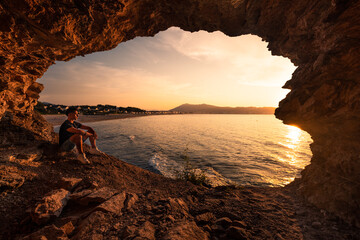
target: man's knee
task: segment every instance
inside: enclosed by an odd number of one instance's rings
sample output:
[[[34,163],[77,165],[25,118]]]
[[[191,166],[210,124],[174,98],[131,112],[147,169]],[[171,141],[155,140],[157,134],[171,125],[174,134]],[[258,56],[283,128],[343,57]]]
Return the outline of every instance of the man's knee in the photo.
[[[83,136],[80,134],[74,134],[74,135],[70,137],[70,139],[71,141],[76,143],[81,142],[82,142],[82,140]]]

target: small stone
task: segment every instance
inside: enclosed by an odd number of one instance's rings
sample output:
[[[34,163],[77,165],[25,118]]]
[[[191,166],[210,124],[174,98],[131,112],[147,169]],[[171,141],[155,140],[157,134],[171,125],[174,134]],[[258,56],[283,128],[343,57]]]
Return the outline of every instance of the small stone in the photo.
[[[175,222],[175,218],[171,215],[167,215],[169,216],[166,216],[165,220],[171,222]]]
[[[243,229],[247,228],[247,225],[244,221],[234,220],[232,224],[232,226],[236,226],[241,228],[245,228]]]
[[[0,171],[0,189],[2,190],[13,189],[21,187],[24,183],[25,182],[25,178],[19,174],[14,172],[12,172],[5,170],[7,171]]]
[[[303,210],[299,210],[294,213],[299,216],[303,216],[307,213]]]
[[[77,226],[80,220],[80,216],[67,216],[69,217],[64,217],[60,219],[59,220],[60,225],[64,225],[68,223],[69,222],[70,222],[75,226],[76,224]]]
[[[336,231],[340,230],[337,228],[339,227],[334,226],[333,226],[330,228]]]
[[[135,234],[136,228],[136,227],[132,225],[128,226],[127,226],[123,229],[122,234],[122,239],[129,238],[127,237],[133,236],[134,232]]]
[[[212,231],[211,227],[208,225],[206,225],[202,227],[205,231],[210,232]]]
[[[232,224],[232,221],[227,217],[222,217],[224,218],[217,219],[215,222],[216,225],[219,225],[225,228],[226,228]]]
[[[211,226],[212,232],[213,232],[217,234],[225,232],[224,226],[223,228],[221,225],[219,225],[215,224]]]
[[[312,227],[317,229],[321,228],[321,223],[316,221],[317,222],[313,222],[312,225]]]
[[[195,219],[197,223],[202,225],[211,222],[216,218],[214,214],[210,212],[207,212],[196,216]]]
[[[244,240],[248,239],[248,234],[245,229],[238,227],[234,226],[230,226],[226,231],[226,235],[230,238],[240,240]]]
[[[73,232],[75,228],[72,223],[71,221],[65,224],[61,227],[59,228],[61,229],[68,235],[69,235]]]
[[[278,232],[275,236],[275,239],[278,240],[285,240]]]
[[[95,189],[99,187],[99,184],[95,181],[93,181],[93,183],[92,181],[88,187],[91,189]]]
[[[93,234],[86,239],[93,240],[103,240],[104,238],[104,236],[103,235],[98,233],[95,233]]]
[[[122,229],[120,228],[122,227],[121,223],[117,223],[113,225],[113,229],[116,230]]]
[[[327,213],[325,210],[321,209],[320,211],[323,215],[324,217],[325,215],[326,217]]]

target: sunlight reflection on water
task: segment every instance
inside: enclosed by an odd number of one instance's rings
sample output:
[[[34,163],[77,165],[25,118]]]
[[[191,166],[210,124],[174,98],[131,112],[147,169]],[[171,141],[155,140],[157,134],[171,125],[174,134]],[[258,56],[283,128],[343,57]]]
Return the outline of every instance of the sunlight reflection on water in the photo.
[[[146,169],[167,175],[173,175],[169,172],[182,167],[184,163],[181,157],[186,150],[193,167],[214,173],[218,173],[234,182],[242,185],[261,186],[282,186],[292,181],[309,162],[312,154],[309,145],[312,141],[310,135],[296,127],[285,125],[271,115],[208,115],[204,114],[198,115],[192,114],[190,115],[156,116],[91,123],[98,132],[99,137],[98,144],[100,149],[125,161]]]

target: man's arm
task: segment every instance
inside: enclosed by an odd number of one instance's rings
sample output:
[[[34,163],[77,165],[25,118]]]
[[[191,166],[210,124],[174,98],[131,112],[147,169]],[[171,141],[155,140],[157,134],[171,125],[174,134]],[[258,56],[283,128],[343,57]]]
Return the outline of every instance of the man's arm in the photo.
[[[88,126],[82,124],[80,127],[82,129],[88,130],[88,133],[92,134],[95,138],[96,139],[97,139],[97,135],[94,129]]]
[[[87,133],[85,131],[72,127],[68,128],[67,127],[66,131],[77,134],[85,135]]]

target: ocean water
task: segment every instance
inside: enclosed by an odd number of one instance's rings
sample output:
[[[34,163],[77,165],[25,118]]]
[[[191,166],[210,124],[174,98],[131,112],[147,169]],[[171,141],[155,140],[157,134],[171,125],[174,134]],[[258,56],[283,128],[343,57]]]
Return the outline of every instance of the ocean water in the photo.
[[[232,183],[255,186],[284,186],[298,176],[303,168],[310,163],[311,153],[309,145],[312,141],[310,135],[296,127],[285,125],[272,115],[231,115],[196,114],[192,115],[163,115],[95,122],[86,124],[93,127],[99,135],[98,144],[99,149],[124,161],[169,177],[176,177],[176,171],[181,171],[185,165],[184,156],[188,158],[193,168],[201,170],[211,179],[214,186]]]

